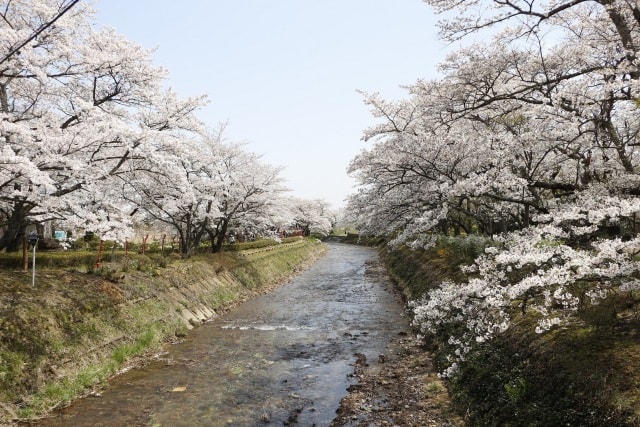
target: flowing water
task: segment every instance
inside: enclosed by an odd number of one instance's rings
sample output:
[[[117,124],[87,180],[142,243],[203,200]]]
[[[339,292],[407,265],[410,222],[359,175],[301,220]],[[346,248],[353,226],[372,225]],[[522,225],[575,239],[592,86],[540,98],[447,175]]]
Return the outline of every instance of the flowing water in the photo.
[[[268,294],[251,299],[228,313],[191,331],[183,342],[169,346],[161,357],[142,368],[133,370],[114,378],[100,396],[83,398],[43,420],[37,425],[56,426],[256,426],[272,425],[327,426],[335,416],[340,401],[353,381],[351,377],[358,354],[364,355],[374,370],[380,355],[388,353],[395,338],[409,332],[402,305],[378,260],[376,250],[350,245],[330,244],[328,254],[289,283]]]

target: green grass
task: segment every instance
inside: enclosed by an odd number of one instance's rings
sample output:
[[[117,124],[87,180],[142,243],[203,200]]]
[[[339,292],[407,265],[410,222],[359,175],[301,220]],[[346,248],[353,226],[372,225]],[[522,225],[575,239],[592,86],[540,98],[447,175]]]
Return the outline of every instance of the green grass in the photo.
[[[117,365],[108,363],[104,365],[88,367],[79,372],[73,379],[67,378],[52,382],[36,393],[16,412],[21,419],[30,419],[39,416],[57,406],[66,404],[104,381],[116,372]]]
[[[114,362],[119,366],[123,364],[132,357],[140,355],[152,348],[155,348],[157,344],[161,342],[163,337],[159,332],[153,328],[149,328],[138,336],[134,343],[130,344],[125,344],[120,346],[114,350],[111,357]]]
[[[241,290],[239,288],[225,287],[217,287],[211,292],[201,297],[201,302],[205,304],[211,308],[211,309],[216,310],[221,307],[223,307],[231,303],[239,298],[241,294]]]

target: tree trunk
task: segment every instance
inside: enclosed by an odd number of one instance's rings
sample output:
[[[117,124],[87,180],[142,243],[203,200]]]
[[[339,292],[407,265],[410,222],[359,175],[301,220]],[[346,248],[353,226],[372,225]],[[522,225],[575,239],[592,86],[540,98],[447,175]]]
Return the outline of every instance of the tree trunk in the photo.
[[[225,218],[223,218],[220,224],[219,231],[216,236],[215,241],[216,242],[212,241],[212,253],[217,253],[221,251],[222,245],[227,232],[228,226],[228,220]]]
[[[218,229],[213,230],[209,228],[206,230],[209,238],[210,244],[210,252],[213,253],[215,252],[216,238],[218,235]]]
[[[178,233],[180,249],[180,252],[183,258],[187,258],[191,256],[191,251],[189,235],[188,230],[186,233],[180,226],[176,227]]]
[[[22,239],[25,234],[26,226],[26,219],[29,209],[23,202],[19,202],[15,204],[10,217],[8,218],[7,225],[5,232],[0,238],[0,250],[4,249],[8,252],[14,252],[20,250],[22,247]]]

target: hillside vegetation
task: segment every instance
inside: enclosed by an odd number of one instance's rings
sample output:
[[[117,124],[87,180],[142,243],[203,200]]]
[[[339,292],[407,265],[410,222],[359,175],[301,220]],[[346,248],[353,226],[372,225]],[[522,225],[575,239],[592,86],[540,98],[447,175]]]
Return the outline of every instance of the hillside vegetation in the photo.
[[[511,328],[473,350],[448,382],[449,391],[459,412],[470,426],[640,426],[640,316],[637,303],[638,294],[620,293],[607,298],[598,305],[589,306],[579,312],[573,321],[542,334],[535,333],[532,326],[537,320],[531,311],[519,316]],[[381,250],[392,276],[402,287],[408,300],[418,300],[445,279],[460,281],[465,276],[459,267],[470,263],[491,242],[465,238],[443,238],[430,250],[390,249],[387,245]],[[425,352],[431,351],[441,371],[447,366],[455,347],[449,343],[449,337],[455,334],[454,330],[442,328],[425,337]]]

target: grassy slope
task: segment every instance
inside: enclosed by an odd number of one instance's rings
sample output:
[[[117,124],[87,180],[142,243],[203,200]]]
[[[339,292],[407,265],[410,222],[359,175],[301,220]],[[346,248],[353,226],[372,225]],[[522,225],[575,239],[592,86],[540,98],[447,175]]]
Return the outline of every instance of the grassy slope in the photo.
[[[517,319],[518,324],[501,337],[484,346],[472,356],[457,378],[449,383],[449,389],[459,409],[469,425],[488,426],[547,426],[554,425],[577,426],[640,426],[640,316],[637,305],[629,301],[628,296],[619,296],[580,314],[574,324],[543,335],[532,333],[532,319],[526,316]],[[447,277],[462,278],[458,265],[470,262],[476,250],[463,243],[454,245],[450,242],[427,251],[396,250],[383,249],[383,254],[393,278],[403,286],[408,299],[415,299]],[[438,357],[444,357],[443,344],[431,340],[429,348]]]
[[[31,287],[31,273],[5,269],[0,274],[0,426],[9,423],[12,419],[34,417],[89,391],[100,382],[113,375],[137,357],[157,351],[163,342],[184,334],[196,323],[223,311],[256,293],[262,292],[282,282],[324,252],[324,246],[311,238],[300,242],[280,245],[277,249],[267,248],[244,252],[197,256],[189,260],[150,259],[136,255],[116,263],[107,263],[96,274],[78,271],[83,269],[53,268],[37,270],[36,287]]]

